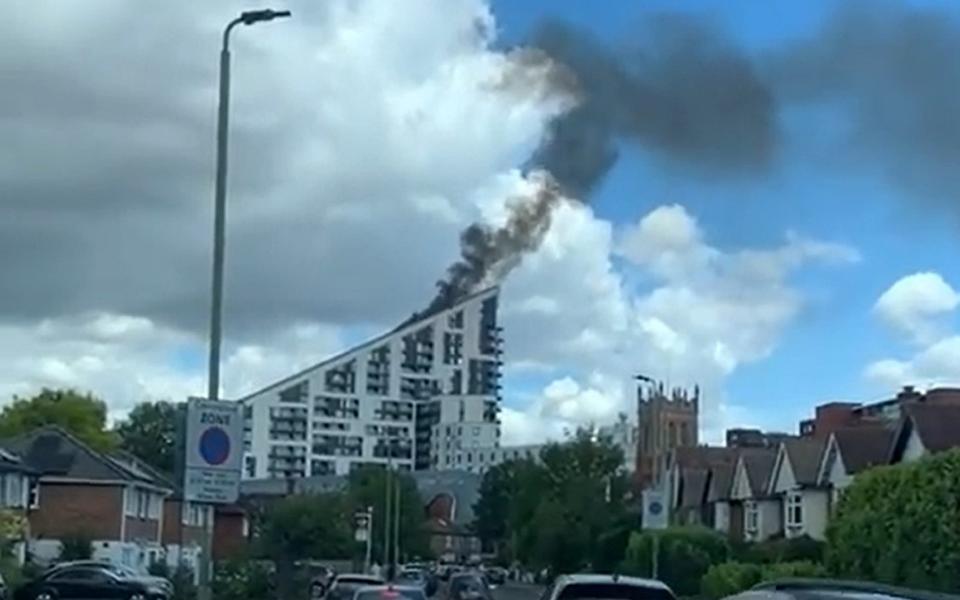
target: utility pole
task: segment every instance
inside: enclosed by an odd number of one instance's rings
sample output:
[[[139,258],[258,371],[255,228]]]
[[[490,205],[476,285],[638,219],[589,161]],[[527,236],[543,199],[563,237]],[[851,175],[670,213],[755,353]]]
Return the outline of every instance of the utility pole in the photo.
[[[395,490],[395,499],[394,508],[395,514],[394,518],[395,522],[394,541],[393,558],[395,563],[399,563],[401,559],[400,548],[401,500],[401,488],[402,481],[399,470],[396,475]]]

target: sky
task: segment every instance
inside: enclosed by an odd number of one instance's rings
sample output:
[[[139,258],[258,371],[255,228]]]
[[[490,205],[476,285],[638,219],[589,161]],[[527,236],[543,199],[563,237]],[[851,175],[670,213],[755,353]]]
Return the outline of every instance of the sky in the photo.
[[[505,330],[504,443],[554,439],[577,425],[608,422],[635,411],[635,373],[702,391],[701,439],[717,443],[727,427],[750,426],[790,432],[823,401],[878,401],[907,384],[925,387],[960,383],[960,261],[960,168],[960,6],[947,2],[795,2],[571,1],[379,0],[288,1],[295,18],[234,31],[222,394],[236,398],[393,326],[428,303],[446,269],[459,255],[459,233],[473,222],[497,228],[542,184],[544,167],[562,186],[543,236],[502,280],[501,320]],[[74,387],[105,399],[115,420],[140,401],[184,398],[204,393],[219,32],[246,2],[136,4],[119,0],[13,1],[0,29],[0,360],[0,403],[48,387]],[[568,185],[594,157],[594,143],[611,156],[584,186]],[[556,132],[579,126],[590,134],[571,143]]]

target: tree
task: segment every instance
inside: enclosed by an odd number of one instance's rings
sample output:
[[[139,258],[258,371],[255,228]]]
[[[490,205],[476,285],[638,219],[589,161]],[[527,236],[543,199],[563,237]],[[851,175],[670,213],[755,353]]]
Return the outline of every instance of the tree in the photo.
[[[348,479],[347,497],[351,512],[373,508],[372,536],[371,541],[373,558],[383,557],[384,524],[386,487],[385,471],[381,466],[368,465],[352,472]],[[402,555],[408,557],[425,557],[430,555],[429,539],[425,530],[425,503],[420,495],[415,481],[409,474],[399,473],[391,473],[391,497],[395,497],[396,485],[400,485],[400,550]],[[391,512],[391,524],[395,521]]]
[[[58,561],[63,562],[77,560],[86,560],[91,558],[93,554],[93,545],[90,536],[82,533],[77,533],[62,537],[59,557]]]
[[[476,516],[473,528],[486,543],[513,557],[524,557],[532,566],[549,567],[558,572],[620,563],[630,529],[624,499],[629,484],[622,470],[622,452],[608,439],[599,438],[590,431],[584,430],[567,442],[550,444],[542,449],[539,463],[533,460],[511,461],[487,471],[480,487],[480,496],[474,507]]]
[[[121,447],[157,469],[164,474],[173,475],[176,467],[180,431],[185,418],[186,405],[182,403],[173,403],[164,401],[138,403],[124,421],[120,422],[116,428]]]
[[[267,507],[258,531],[257,544],[261,555],[275,562],[279,598],[294,598],[295,573],[294,564],[296,560],[315,559],[342,559],[352,557],[355,546],[353,539],[351,511],[343,493],[328,493],[326,494],[289,496]]]
[[[927,589],[949,591],[960,589],[960,526],[960,448],[911,463],[874,468],[857,475],[852,485],[846,489],[828,526],[825,559],[828,570],[838,576]]]
[[[14,397],[13,402],[4,407],[0,413],[0,437],[11,437],[26,433],[45,425],[58,425],[92,447],[99,450],[109,450],[115,447],[116,440],[112,432],[106,430],[107,418],[107,405],[90,394],[83,394],[74,390],[54,390],[45,388],[38,394],[29,398]]]

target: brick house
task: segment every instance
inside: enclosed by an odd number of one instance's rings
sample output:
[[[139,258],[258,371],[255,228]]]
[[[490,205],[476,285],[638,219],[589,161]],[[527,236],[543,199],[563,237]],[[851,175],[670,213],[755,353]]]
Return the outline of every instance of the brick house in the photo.
[[[239,505],[218,505],[215,511],[213,541],[213,557],[215,561],[242,557],[248,550],[250,531],[247,509]]]
[[[24,464],[38,473],[35,498],[28,513],[30,535],[26,549],[36,561],[42,563],[54,560],[59,556],[62,538],[79,535],[91,538],[95,557],[142,570],[162,556],[161,537],[164,499],[172,490],[129,456],[111,456],[94,450],[60,427],[46,426],[6,441],[4,445],[22,458]]]
[[[166,561],[169,568],[174,569],[181,563],[193,570],[196,575],[203,544],[204,532],[213,532],[213,513],[212,506],[183,501],[181,492],[178,491],[164,501],[162,542],[166,552]]]

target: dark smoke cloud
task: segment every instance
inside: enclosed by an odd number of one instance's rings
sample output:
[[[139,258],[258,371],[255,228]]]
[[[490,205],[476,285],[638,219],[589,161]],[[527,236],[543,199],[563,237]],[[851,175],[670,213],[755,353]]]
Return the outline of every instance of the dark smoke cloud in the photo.
[[[535,173],[532,178],[538,184],[535,192],[529,196],[515,198],[507,203],[509,214],[507,221],[502,227],[494,228],[484,224],[473,223],[461,233],[461,259],[449,267],[446,278],[438,283],[438,292],[426,311],[426,315],[442,309],[482,286],[497,282],[519,264],[524,254],[538,248],[550,226],[553,209],[561,198],[557,184],[548,173]]]
[[[537,29],[525,51],[510,53],[517,69],[501,83],[505,90],[529,84],[524,67],[541,67],[536,76],[559,94],[576,96],[576,106],[552,121],[543,140],[528,162],[528,167],[549,172],[563,196],[585,202],[617,161],[621,146],[632,143],[654,156],[697,173],[715,176],[763,176],[776,161],[784,133],[778,122],[784,108],[823,104],[839,114],[844,127],[836,132],[844,147],[827,149],[838,168],[877,169],[913,198],[945,204],[958,216],[960,179],[960,25],[955,18],[936,11],[915,9],[887,2],[848,2],[815,33],[758,57],[747,55],[708,20],[689,14],[652,16],[639,25],[630,45],[615,48],[566,23],[548,22]],[[451,267],[431,306],[440,307],[506,274],[522,260],[523,253],[536,250],[549,225],[551,206],[533,198],[513,204],[524,227],[502,234],[474,224],[461,236],[462,259]],[[543,65],[554,63],[544,78]]]
[[[687,166],[723,175],[762,169],[770,162],[776,139],[774,101],[747,59],[716,30],[693,18],[660,17],[650,20],[639,37],[648,41],[644,47],[619,54],[582,31],[558,22],[547,23],[536,32],[528,48],[509,53],[513,66],[500,84],[501,89],[528,88],[530,72],[557,95],[576,99],[576,106],[551,122],[545,137],[530,159],[527,167],[549,173],[551,183],[530,198],[518,199],[511,206],[511,216],[505,228],[496,230],[474,223],[461,234],[461,259],[450,268],[427,312],[443,308],[482,285],[498,281],[521,262],[523,255],[538,248],[549,227],[551,213],[561,194],[577,201],[588,201],[591,192],[618,160],[618,143],[636,143]]]
[[[927,207],[933,203],[949,207],[951,216],[958,217],[960,178],[960,23],[955,16],[932,10],[919,10],[887,2],[859,2],[844,6],[821,30],[766,57],[765,70],[782,104],[789,106],[824,105],[841,111],[845,130],[841,137],[842,148],[832,149],[841,168],[875,168],[912,199]]]

